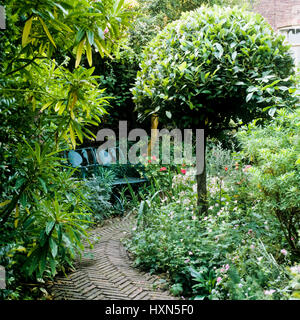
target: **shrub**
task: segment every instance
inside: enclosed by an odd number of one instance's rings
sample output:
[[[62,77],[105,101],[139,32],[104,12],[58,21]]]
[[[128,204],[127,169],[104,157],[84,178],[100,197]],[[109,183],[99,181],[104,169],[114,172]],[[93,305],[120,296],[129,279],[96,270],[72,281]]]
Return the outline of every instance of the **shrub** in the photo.
[[[289,299],[290,276],[285,268],[291,265],[291,254],[285,248],[287,244],[279,222],[276,217],[261,209],[262,200],[253,198],[253,190],[247,187],[251,178],[250,166],[241,160],[250,161],[240,153],[233,153],[234,159],[228,150],[223,150],[218,144],[208,150],[209,159],[208,168],[210,175],[208,181],[209,199],[208,214],[200,218],[196,213],[196,181],[191,175],[173,175],[171,190],[171,196],[157,192],[150,195],[146,200],[142,202],[138,210],[138,222],[131,239],[127,241],[127,246],[134,256],[136,265],[143,269],[155,272],[163,272],[167,274],[171,283],[171,290],[173,294],[182,295],[196,299],[254,299]],[[228,165],[228,170],[223,169]]]
[[[135,84],[132,90],[136,107],[141,119],[153,114],[158,115],[161,122],[169,124],[171,120],[174,126],[181,128],[200,128],[205,129],[205,136],[213,137],[219,135],[221,131],[231,126],[237,127],[242,120],[245,124],[258,117],[265,118],[269,115],[265,112],[268,108],[273,111],[275,107],[292,106],[296,100],[292,93],[295,89],[293,80],[290,76],[294,73],[294,63],[289,51],[289,47],[285,45],[283,36],[277,36],[261,16],[238,8],[225,8],[217,6],[210,8],[203,6],[196,10],[183,14],[180,20],[171,23],[151,41],[144,51],[142,60]],[[202,173],[197,175],[199,213],[203,213],[207,210],[206,203],[206,173],[205,168]]]
[[[248,130],[241,131],[238,135],[244,150],[244,155],[253,165],[249,170],[250,175],[249,180],[249,196],[257,201],[261,201],[259,206],[268,214],[272,214],[276,216],[285,235],[286,240],[292,250],[296,255],[300,256],[300,207],[299,209],[300,197],[299,188],[300,182],[299,163],[300,165],[299,152],[299,128],[300,110],[299,108],[294,112],[290,112],[286,110],[278,111],[277,116],[265,127],[250,125]]]
[[[115,177],[114,173],[110,170],[99,170],[99,173],[91,179],[87,180],[85,183],[86,191],[88,192],[87,201],[89,208],[92,210],[95,221],[101,221],[106,218],[107,218],[113,214],[113,206],[111,202],[112,190],[112,183]]]
[[[246,122],[258,116],[265,116],[263,108],[283,101],[276,99],[281,97],[290,98],[289,86],[293,84],[287,77],[294,73],[293,69],[294,65],[288,46],[284,44],[284,37],[276,35],[259,15],[247,12],[237,8],[225,8],[216,6],[209,8],[204,6],[194,11],[183,14],[180,20],[171,23],[151,41],[144,51],[141,69],[138,73],[133,93],[138,112],[144,115],[155,113],[159,115],[161,121],[169,123],[171,118],[180,127],[191,127],[200,125],[208,130],[218,130],[223,127],[228,127],[230,120],[242,120]]]

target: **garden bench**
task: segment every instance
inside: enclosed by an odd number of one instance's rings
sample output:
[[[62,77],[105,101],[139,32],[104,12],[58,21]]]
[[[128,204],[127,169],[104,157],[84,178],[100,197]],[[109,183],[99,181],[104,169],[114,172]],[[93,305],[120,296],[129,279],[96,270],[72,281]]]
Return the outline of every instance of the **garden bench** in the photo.
[[[79,169],[81,172],[82,179],[91,179],[96,176],[99,168],[105,168],[109,170],[117,171],[117,175],[112,183],[112,187],[125,186],[123,185],[144,183],[148,181],[144,170],[144,166],[139,163],[137,164],[125,163],[123,155],[119,147],[110,148],[107,150],[102,149],[99,150],[93,147],[87,147],[83,148],[79,148],[75,150],[64,151],[64,156],[68,161],[71,167]],[[123,204],[119,197],[113,192],[113,196],[122,208],[123,212]],[[123,159],[122,163],[119,163],[117,156],[119,156]]]
[[[120,148],[111,148],[107,150],[98,150],[92,147],[87,147],[85,148],[81,148],[74,150],[70,150],[63,155],[67,158],[69,163],[73,168],[77,168],[81,170],[82,178],[85,179],[89,174],[91,169],[96,176],[97,174],[97,168],[101,167],[105,167],[112,170],[116,164],[121,169],[118,174],[122,176],[117,178],[113,181],[113,185],[134,184],[138,183],[147,182],[148,180],[145,173],[143,165],[139,163],[138,164],[124,163],[120,164],[117,160],[118,151],[123,158]],[[142,177],[138,176],[130,176],[129,173],[133,173],[137,174],[139,173],[138,168],[142,174]]]

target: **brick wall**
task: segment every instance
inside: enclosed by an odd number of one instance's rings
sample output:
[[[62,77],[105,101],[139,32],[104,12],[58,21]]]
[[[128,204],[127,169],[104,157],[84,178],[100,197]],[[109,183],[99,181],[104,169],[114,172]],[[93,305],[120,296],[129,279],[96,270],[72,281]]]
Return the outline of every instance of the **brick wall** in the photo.
[[[253,10],[259,13],[266,18],[266,19],[275,30],[282,27],[286,26],[295,25],[300,25],[300,0],[257,0]]]

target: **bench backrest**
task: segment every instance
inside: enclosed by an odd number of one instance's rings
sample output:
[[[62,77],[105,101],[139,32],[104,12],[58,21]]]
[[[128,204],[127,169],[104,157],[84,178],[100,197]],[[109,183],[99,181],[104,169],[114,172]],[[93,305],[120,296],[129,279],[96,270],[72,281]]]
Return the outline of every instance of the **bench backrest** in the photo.
[[[126,162],[125,156],[124,155],[121,149],[117,147],[111,147],[113,148],[103,149],[94,149],[96,159],[98,164],[107,166],[110,165],[119,163],[119,160],[121,160],[121,163],[125,164]]]

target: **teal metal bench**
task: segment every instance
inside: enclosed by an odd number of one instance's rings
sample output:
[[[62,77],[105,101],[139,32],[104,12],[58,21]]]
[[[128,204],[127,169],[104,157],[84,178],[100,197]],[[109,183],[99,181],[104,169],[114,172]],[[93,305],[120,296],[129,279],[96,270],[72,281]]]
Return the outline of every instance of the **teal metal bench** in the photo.
[[[81,172],[82,179],[92,178],[97,175],[98,168],[100,167],[116,171],[116,178],[112,184],[114,187],[123,186],[130,184],[136,184],[148,182],[148,179],[146,175],[142,164],[134,164],[126,163],[124,155],[119,148],[109,148],[108,150],[100,149],[101,150],[91,147],[84,148],[80,148],[75,150],[64,151],[64,156],[68,161],[70,166],[79,169]],[[117,204],[121,207],[121,211],[124,210],[122,202],[118,196],[113,192],[113,196]],[[117,160],[122,158],[121,163]]]

